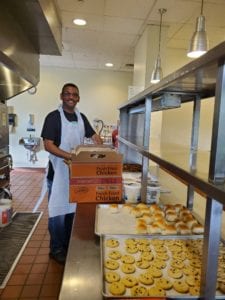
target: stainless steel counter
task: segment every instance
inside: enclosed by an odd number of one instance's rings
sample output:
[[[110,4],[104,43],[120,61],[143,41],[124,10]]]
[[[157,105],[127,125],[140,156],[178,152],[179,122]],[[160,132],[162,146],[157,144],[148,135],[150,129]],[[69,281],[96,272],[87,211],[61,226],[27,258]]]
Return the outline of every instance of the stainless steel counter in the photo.
[[[101,274],[99,237],[94,234],[95,212],[96,204],[78,204],[71,237],[64,273],[59,299],[62,300],[77,300],[75,299],[84,300],[90,299],[93,300],[99,300],[103,299],[101,292],[102,290],[102,281]]]

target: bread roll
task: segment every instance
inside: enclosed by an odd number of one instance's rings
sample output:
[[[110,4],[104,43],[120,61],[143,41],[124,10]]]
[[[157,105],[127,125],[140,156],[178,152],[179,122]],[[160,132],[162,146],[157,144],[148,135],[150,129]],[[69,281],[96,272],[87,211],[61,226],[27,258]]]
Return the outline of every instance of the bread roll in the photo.
[[[155,224],[150,224],[152,225],[148,225],[147,230],[148,233],[151,234],[161,234],[161,230],[159,226]]]
[[[178,233],[182,235],[187,235],[191,234],[191,230],[190,229],[187,225],[183,224],[179,224],[176,228]]]
[[[170,222],[173,222],[177,220],[178,218],[175,210],[174,212],[172,212],[166,213],[166,220]]]
[[[150,213],[143,213],[142,218],[147,222],[145,223],[149,224],[153,223],[153,219],[154,220]]]
[[[143,234],[147,233],[147,225],[146,225],[142,223],[142,224],[137,225],[136,228],[136,232],[139,233]]]
[[[156,210],[160,209],[157,204],[151,204],[149,208],[151,213],[153,214]]]
[[[169,234],[173,235],[176,235],[177,233],[176,227],[173,225],[166,225],[164,229],[162,230],[162,234],[165,235],[171,235]]]
[[[136,206],[137,208],[144,209],[146,208],[149,209],[147,205],[148,204],[142,203],[138,203]]]
[[[190,210],[186,208],[182,208],[184,209],[181,209],[179,214],[180,218],[182,218],[189,215],[190,214],[191,214]]]
[[[150,213],[150,211],[148,207],[144,208],[140,208],[140,209],[143,215],[145,213]]]
[[[181,204],[175,204],[174,206],[177,213],[178,213],[185,207]]]
[[[133,207],[132,208],[132,204],[128,203],[124,203],[126,204],[123,204],[122,208],[123,212],[130,212]]]
[[[174,222],[176,223],[174,224],[176,228],[181,225],[184,226],[182,225],[188,226],[182,221],[176,221],[178,222]]]
[[[190,219],[189,221],[185,222],[187,226],[188,226],[191,230],[193,226],[198,224],[198,222],[194,219]]]
[[[136,207],[133,207],[130,212],[131,214],[132,215],[136,217],[137,218],[142,216],[142,213],[140,209]]]
[[[165,228],[166,224],[166,222],[162,219],[160,220],[159,220],[153,223],[155,225],[156,225],[162,230]]]
[[[109,207],[111,213],[118,213],[119,211],[119,209],[118,204],[110,204]]]
[[[204,227],[200,224],[194,224],[192,227],[192,232],[195,234],[202,234],[204,231]]]
[[[156,212],[158,213],[154,213],[153,216],[154,220],[156,221],[164,219],[164,212],[163,214]]]

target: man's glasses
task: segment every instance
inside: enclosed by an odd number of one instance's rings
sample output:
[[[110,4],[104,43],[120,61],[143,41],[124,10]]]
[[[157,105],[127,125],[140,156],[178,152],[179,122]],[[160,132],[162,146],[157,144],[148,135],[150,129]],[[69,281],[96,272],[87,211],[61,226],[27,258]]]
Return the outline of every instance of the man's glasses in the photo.
[[[72,96],[74,98],[79,98],[79,94],[77,93],[64,92],[63,95],[64,97],[68,97]]]

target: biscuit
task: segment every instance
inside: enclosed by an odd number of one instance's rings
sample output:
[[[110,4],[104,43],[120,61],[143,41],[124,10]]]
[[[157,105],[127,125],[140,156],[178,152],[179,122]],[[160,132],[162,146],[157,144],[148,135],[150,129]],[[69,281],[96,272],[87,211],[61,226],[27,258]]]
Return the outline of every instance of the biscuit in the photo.
[[[120,282],[114,282],[109,285],[109,292],[113,295],[117,296],[118,295],[123,295],[125,293],[126,289],[123,283],[119,281]]]
[[[155,278],[163,277],[161,276],[163,275],[162,271],[154,266],[150,266],[147,271],[149,273]]]
[[[105,280],[109,283],[116,282],[120,280],[120,276],[117,272],[109,271],[110,272],[106,272],[105,275]]]
[[[183,280],[175,280],[173,283],[173,287],[177,292],[182,293],[187,293],[189,291],[189,287],[187,283]]]
[[[137,245],[138,241],[134,238],[129,238],[125,240],[125,244],[128,245]]]
[[[200,259],[196,258],[190,260],[190,265],[194,267],[195,268],[200,268],[198,267],[202,264],[201,263]]]
[[[119,241],[115,239],[110,239],[106,240],[106,244],[105,242],[106,246],[107,247],[114,248],[119,246]]]
[[[130,288],[138,284],[138,281],[135,276],[131,275],[127,275],[121,279],[121,281],[125,286],[126,287]]]
[[[141,259],[143,260],[152,261],[154,258],[154,256],[152,252],[148,251],[143,251],[141,254]]]
[[[140,276],[138,278],[141,283],[146,285],[150,285],[154,283],[154,282],[153,278],[149,272],[147,272],[140,274]]]
[[[137,246],[139,251],[144,252],[150,251],[151,249],[149,245],[143,244],[138,244]]]
[[[172,288],[173,286],[172,282],[168,279],[164,278],[158,278],[160,279],[156,279],[155,282],[155,286],[161,289],[168,290]]]
[[[180,260],[181,261],[177,260],[172,260],[170,264],[171,267],[177,269],[175,268],[179,269],[183,269],[184,267],[184,262]]]
[[[190,286],[200,285],[200,277],[196,275],[189,275],[185,277],[185,282]]]
[[[165,261],[158,258],[156,258],[152,263],[152,265],[159,269],[163,269],[166,268],[166,264],[167,265]]]
[[[164,260],[165,261],[169,259],[169,255],[166,253],[157,253],[157,258],[161,259],[159,260]]]
[[[117,261],[108,259],[106,261],[105,259],[104,265],[106,268],[111,270],[115,270],[119,268],[119,263]]]
[[[167,248],[165,246],[161,245],[156,245],[155,244],[154,249],[157,253],[157,254],[160,253],[166,253],[167,252]]]
[[[164,240],[154,239],[151,240],[151,245],[156,246],[163,246],[164,244]]]
[[[180,269],[176,268],[170,267],[167,272],[168,272],[168,275],[173,278],[176,279],[178,279],[182,277],[183,275],[182,271]]]
[[[220,282],[219,285],[219,290],[223,293],[225,294],[225,283],[224,282]]]
[[[200,286],[198,286],[194,285],[196,286],[191,286],[189,287],[189,291],[190,295],[195,296],[199,296],[200,294]]]
[[[130,253],[131,254],[137,253],[138,252],[138,248],[137,245],[131,244],[130,245],[126,245],[126,249],[125,247],[126,252]]]
[[[130,293],[131,291],[131,296],[135,297],[140,296],[148,296],[148,291],[146,287],[142,286],[138,286],[140,285],[132,287]]]
[[[127,264],[131,264],[135,262],[135,260],[133,256],[129,255],[126,255],[126,254],[121,257],[121,262]]]
[[[110,258],[116,260],[121,258],[121,252],[117,250],[114,250],[110,252],[109,251],[108,256]]]
[[[150,262],[148,260],[144,260],[140,259],[136,261],[136,264],[138,268],[142,269],[146,269],[150,266]]]
[[[121,267],[122,272],[128,274],[134,273],[136,269],[134,265],[132,264],[122,264]]]
[[[162,297],[166,295],[166,293],[163,289],[156,286],[154,286],[148,289],[148,294],[149,296],[153,296]]]
[[[147,239],[142,238],[144,239],[139,239],[138,242],[139,245],[147,245],[145,246],[150,245],[150,241]]]

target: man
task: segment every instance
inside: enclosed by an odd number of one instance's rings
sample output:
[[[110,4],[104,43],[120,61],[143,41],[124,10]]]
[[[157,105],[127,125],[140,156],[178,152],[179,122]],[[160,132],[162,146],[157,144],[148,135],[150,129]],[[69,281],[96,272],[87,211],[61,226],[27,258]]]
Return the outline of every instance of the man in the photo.
[[[74,214],[76,207],[76,203],[69,203],[69,169],[65,161],[71,160],[71,150],[84,142],[84,137],[91,138],[95,144],[102,144],[102,141],[99,135],[94,131],[85,115],[79,112],[76,106],[80,99],[78,87],[72,83],[66,83],[63,87],[60,96],[62,104],[58,109],[49,113],[45,119],[41,135],[43,139],[45,150],[49,152],[49,163],[47,177],[49,204],[48,202],[49,218],[48,227],[50,235],[50,257],[61,263],[65,262],[72,226]]]

